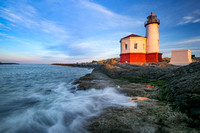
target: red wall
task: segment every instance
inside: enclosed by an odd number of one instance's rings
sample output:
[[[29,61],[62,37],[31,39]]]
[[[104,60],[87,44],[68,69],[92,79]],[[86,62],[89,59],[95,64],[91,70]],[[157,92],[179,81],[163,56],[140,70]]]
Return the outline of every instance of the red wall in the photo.
[[[162,53],[158,53],[158,62],[162,62]]]
[[[146,56],[146,62],[161,62],[162,60],[162,53],[147,53]]]
[[[120,54],[120,62],[123,63],[130,62],[130,53],[126,53],[124,54]]]
[[[144,53],[130,53],[130,62],[146,62],[146,54]]]
[[[122,63],[126,63],[127,60],[128,63],[135,62],[146,62],[146,54],[144,53],[123,53],[125,54],[120,54],[121,58],[120,56],[120,62]]]
[[[162,53],[147,53],[149,54],[141,53],[123,53],[125,54],[120,54],[120,62],[123,63],[127,63],[125,62],[130,63],[134,63],[139,62],[137,63],[144,62],[161,62],[162,60]]]

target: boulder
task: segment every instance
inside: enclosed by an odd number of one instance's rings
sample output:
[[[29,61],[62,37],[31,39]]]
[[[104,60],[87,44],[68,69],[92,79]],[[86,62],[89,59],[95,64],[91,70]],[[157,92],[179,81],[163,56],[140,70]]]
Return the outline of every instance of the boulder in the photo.
[[[116,69],[121,68],[116,66],[106,63],[108,64],[105,64],[104,66],[105,68],[110,69]]]
[[[195,123],[199,125],[200,123],[200,68],[200,63],[192,63],[192,64],[182,67],[181,67],[162,77],[160,78],[168,82],[169,86],[167,87],[169,88],[167,96],[167,100],[171,102],[175,102],[178,106],[182,112],[188,114],[189,117],[193,118],[194,122],[193,124]]]
[[[163,60],[161,61],[168,63],[170,62],[171,58],[167,57],[165,57],[161,59]]]
[[[109,64],[113,64],[111,65],[118,63],[115,59],[109,59],[105,61],[105,63]]]

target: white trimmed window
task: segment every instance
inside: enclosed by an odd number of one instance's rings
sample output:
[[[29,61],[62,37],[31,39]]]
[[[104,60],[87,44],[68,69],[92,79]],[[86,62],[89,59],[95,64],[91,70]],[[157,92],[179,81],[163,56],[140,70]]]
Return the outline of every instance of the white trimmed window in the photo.
[[[134,44],[134,49],[137,49],[137,43]]]
[[[127,50],[127,44],[125,44],[125,50]]]

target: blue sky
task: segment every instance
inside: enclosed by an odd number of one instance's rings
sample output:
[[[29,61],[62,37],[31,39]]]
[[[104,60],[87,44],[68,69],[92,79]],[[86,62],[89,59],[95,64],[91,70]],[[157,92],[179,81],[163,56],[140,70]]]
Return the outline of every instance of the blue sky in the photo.
[[[164,57],[170,57],[171,50],[176,49],[190,49],[195,56],[200,56],[200,0],[144,0],[140,1],[136,0],[0,0],[0,60],[4,62],[33,63],[43,64],[56,63],[88,62],[88,61],[105,59],[115,57],[119,57],[120,51],[120,45],[119,40],[123,37],[133,33],[138,35],[145,36],[145,31],[144,22],[146,21],[146,17],[152,12],[157,15],[161,22],[159,30],[160,35],[160,52],[162,52]]]

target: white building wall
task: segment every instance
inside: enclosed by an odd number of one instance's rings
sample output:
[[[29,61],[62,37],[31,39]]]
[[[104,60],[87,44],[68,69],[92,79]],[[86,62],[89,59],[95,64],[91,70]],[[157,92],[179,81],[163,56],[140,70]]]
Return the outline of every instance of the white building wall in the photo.
[[[130,37],[128,38],[122,39],[121,42],[122,47],[121,48],[121,53],[146,53],[146,38],[144,37]],[[137,42],[137,49],[134,48],[134,44],[136,44]],[[125,44],[127,44],[127,51],[125,48]]]
[[[130,38],[124,38],[126,39],[122,39],[121,42],[121,53],[129,53],[130,51]],[[125,45],[127,44],[127,49],[125,49]]]
[[[133,53],[146,53],[146,38],[142,37],[131,37],[130,40],[130,52]],[[136,44],[137,42],[137,49],[134,48],[134,44]]]
[[[159,30],[159,25],[156,23],[151,23],[153,24],[148,24],[146,27],[146,33],[147,41],[146,45],[147,44],[146,48],[146,52],[148,53],[152,53],[159,52],[159,33],[158,28]]]
[[[191,63],[192,62],[191,55],[191,51],[188,49],[185,49],[181,50],[172,50],[170,64],[177,65],[187,65]]]

